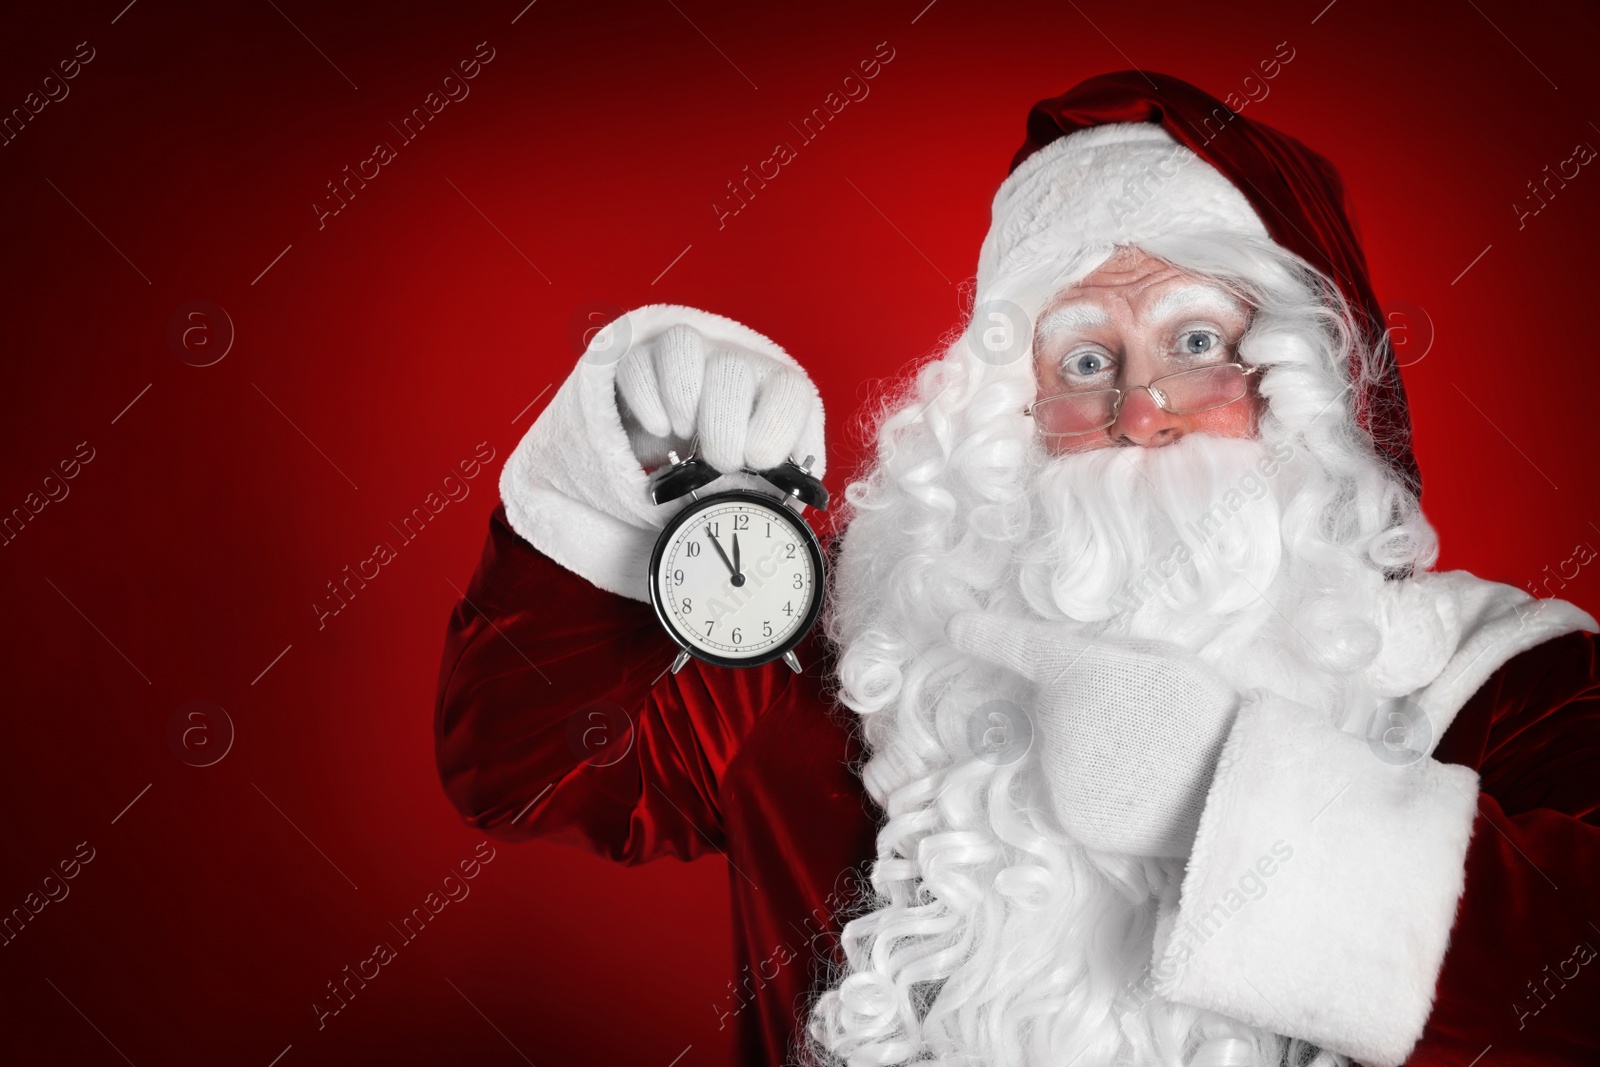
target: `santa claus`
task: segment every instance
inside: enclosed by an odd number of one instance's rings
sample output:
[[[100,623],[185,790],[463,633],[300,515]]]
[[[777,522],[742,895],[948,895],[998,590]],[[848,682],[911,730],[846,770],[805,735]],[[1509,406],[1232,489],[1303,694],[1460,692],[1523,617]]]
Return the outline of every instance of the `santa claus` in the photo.
[[[451,622],[439,688],[436,742],[444,788],[469,823],[500,839],[567,841],[625,863],[722,853],[728,860],[740,968],[715,1011],[749,1063],[1067,1065],[1592,1064],[1600,1061],[1600,847],[1595,620],[1578,608],[1459,572],[1435,572],[1436,536],[1420,509],[1404,394],[1333,166],[1314,152],[1174,78],[1128,72],[1096,78],[1035,106],[979,257],[973,312],[963,332],[867,415],[877,455],[847,486],[823,618],[790,666],[667,668],[677,651],[650,609],[646,565],[659,530],[686,501],[651,504],[646,473],[693,443],[722,475],[707,491],[753,484],[749,473],[809,455],[825,470],[822,404],[802,367],[774,343],[735,321],[660,304],[631,312],[601,332],[506,464],[484,559]]]

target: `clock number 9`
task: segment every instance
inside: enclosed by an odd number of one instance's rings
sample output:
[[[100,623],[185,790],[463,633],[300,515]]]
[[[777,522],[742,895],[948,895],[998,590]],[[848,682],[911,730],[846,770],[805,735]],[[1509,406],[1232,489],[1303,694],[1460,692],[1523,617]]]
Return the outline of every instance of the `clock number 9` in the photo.
[[[673,572],[674,583],[678,585],[682,585],[684,581],[684,572],[682,569],[678,569]]]

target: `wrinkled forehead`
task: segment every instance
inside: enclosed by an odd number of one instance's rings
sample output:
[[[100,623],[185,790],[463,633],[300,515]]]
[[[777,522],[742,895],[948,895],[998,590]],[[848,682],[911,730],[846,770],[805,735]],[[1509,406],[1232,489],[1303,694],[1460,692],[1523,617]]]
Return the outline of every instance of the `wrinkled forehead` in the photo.
[[[1249,305],[1219,284],[1200,281],[1184,281],[1177,284],[1145,289],[1113,285],[1092,285],[1072,288],[1040,319],[1035,336],[1043,340],[1065,333],[1095,329],[1110,325],[1120,310],[1119,305],[1126,307],[1135,325],[1156,326],[1182,316],[1201,315],[1230,320],[1245,319],[1249,313]]]

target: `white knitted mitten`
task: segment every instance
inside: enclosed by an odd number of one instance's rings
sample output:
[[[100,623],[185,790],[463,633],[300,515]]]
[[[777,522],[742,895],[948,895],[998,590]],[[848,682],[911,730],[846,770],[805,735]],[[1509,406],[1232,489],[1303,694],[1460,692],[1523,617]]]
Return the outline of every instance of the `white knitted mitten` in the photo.
[[[619,362],[616,378],[622,421],[634,451],[645,468],[665,463],[670,448],[683,457],[693,435],[698,432],[702,456],[718,471],[729,472],[745,467],[765,471],[789,459],[808,424],[815,418],[820,424],[821,398],[806,374],[773,358],[726,344],[711,346],[695,328],[680,323],[669,328],[651,343],[636,345]]]
[[[1144,856],[1180,857],[1189,855],[1221,749],[1239,707],[1240,695],[1204,662],[1176,645],[1154,641],[1085,639],[1063,625],[964,610],[951,616],[945,631],[957,649],[1010,668],[1035,682],[1032,713],[1043,766],[1058,819],[1072,837],[1088,847]]]

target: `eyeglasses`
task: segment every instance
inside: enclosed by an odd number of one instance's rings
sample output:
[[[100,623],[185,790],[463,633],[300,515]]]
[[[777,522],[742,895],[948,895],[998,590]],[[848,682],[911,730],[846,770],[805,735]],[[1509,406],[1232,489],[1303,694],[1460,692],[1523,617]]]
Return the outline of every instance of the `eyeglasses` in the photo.
[[[1115,388],[1082,390],[1054,395],[1037,400],[1023,409],[1023,413],[1035,418],[1041,434],[1048,436],[1072,436],[1094,432],[1112,425],[1118,417],[1126,395],[1134,389],[1145,388],[1159,407],[1170,414],[1191,414],[1221,407],[1241,399],[1248,390],[1248,377],[1259,372],[1260,367],[1230,362],[1195,368],[1163,376],[1146,385],[1120,389]]]

